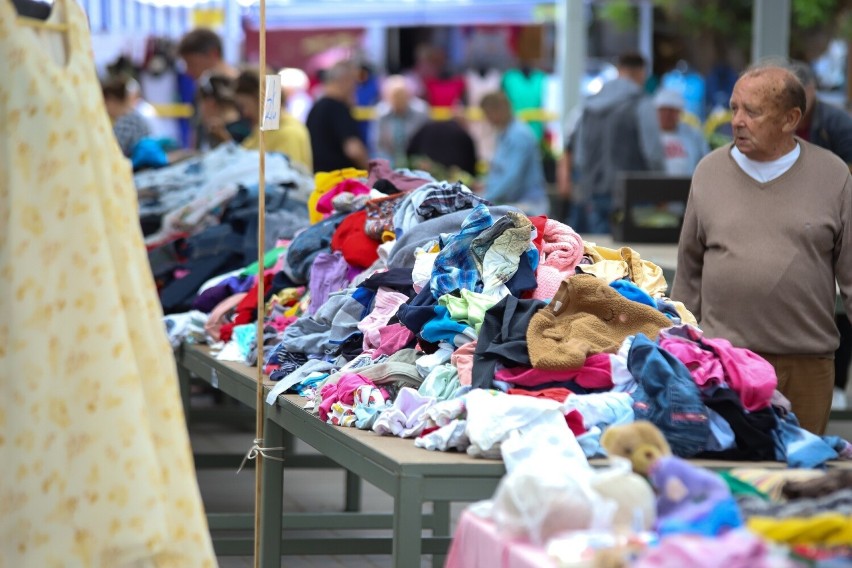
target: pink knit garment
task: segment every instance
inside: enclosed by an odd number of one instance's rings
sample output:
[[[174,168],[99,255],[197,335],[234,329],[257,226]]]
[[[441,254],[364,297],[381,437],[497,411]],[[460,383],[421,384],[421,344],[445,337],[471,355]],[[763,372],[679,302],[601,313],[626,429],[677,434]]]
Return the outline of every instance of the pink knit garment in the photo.
[[[334,208],[332,203],[335,196],[345,192],[351,193],[355,195],[370,194],[370,188],[356,179],[344,179],[330,190],[319,198],[315,209],[320,213],[325,214],[329,214],[333,212]]]
[[[537,287],[533,294],[533,299],[548,300],[552,299],[558,290],[561,283],[566,277],[573,275],[576,267],[582,258],[584,250],[583,239],[569,226],[549,218],[545,223],[541,253],[541,261],[536,273]]]

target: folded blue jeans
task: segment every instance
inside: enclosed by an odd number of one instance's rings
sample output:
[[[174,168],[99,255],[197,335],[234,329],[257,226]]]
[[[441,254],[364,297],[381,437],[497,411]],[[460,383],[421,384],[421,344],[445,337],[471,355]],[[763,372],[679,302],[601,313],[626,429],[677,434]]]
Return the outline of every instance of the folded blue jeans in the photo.
[[[706,448],[710,437],[710,418],[706,407],[701,400],[698,388],[684,364],[641,333],[635,336],[628,355],[627,366],[629,371],[637,381],[639,386],[633,394],[633,407],[636,420],[648,420],[659,428],[669,443],[674,454],[686,458],[694,456]]]

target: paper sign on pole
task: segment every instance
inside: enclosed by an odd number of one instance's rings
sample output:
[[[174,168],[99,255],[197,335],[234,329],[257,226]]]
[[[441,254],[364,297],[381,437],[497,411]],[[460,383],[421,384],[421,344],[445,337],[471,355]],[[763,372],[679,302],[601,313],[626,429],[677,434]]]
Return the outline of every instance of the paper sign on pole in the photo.
[[[280,125],[281,91],[281,78],[278,74],[266,76],[266,85],[261,128],[263,131],[279,129]]]

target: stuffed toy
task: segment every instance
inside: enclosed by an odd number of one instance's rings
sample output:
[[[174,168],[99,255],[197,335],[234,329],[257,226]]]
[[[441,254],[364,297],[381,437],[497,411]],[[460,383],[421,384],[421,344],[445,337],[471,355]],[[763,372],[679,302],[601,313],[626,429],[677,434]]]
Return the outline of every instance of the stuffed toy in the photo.
[[[658,458],[671,455],[671,450],[665,438],[657,427],[647,421],[637,421],[633,423],[610,427],[604,431],[601,440],[601,445],[610,456],[617,456],[626,458],[631,461],[634,472],[647,477],[651,466]]]
[[[669,446],[659,429],[649,422],[639,421],[632,424],[611,427],[602,435],[601,444],[610,456],[621,456],[630,459],[636,473],[647,476],[657,495],[656,504],[657,521],[656,528],[660,534],[687,533],[715,536],[728,529],[742,526],[742,521],[738,508],[725,481],[718,475],[710,471],[696,466],[683,459],[671,455]]]
[[[596,471],[596,475],[592,478],[591,483],[594,490],[600,495],[614,503],[616,507],[612,519],[612,525],[614,529],[628,533],[651,530],[655,524],[656,518],[655,496],[653,490],[646,479],[629,470],[629,463],[625,460],[621,460],[624,464],[618,464],[614,467]]]

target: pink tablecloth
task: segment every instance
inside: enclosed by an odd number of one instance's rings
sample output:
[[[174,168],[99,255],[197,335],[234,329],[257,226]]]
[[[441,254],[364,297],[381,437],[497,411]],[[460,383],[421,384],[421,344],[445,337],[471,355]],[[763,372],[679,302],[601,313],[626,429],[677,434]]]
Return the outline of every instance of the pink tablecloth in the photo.
[[[444,568],[553,568],[555,565],[545,553],[543,549],[523,541],[511,540],[500,534],[494,524],[473,514],[469,511],[463,511],[456,529]]]

